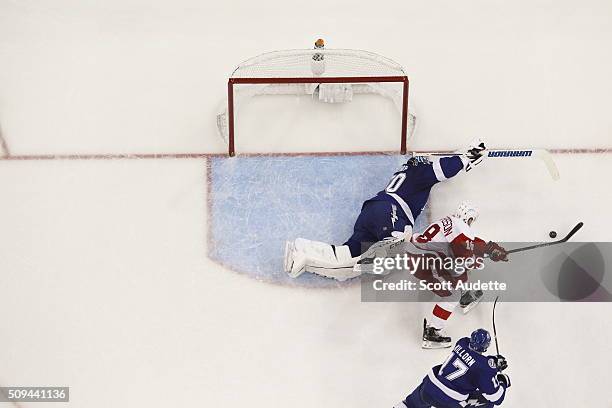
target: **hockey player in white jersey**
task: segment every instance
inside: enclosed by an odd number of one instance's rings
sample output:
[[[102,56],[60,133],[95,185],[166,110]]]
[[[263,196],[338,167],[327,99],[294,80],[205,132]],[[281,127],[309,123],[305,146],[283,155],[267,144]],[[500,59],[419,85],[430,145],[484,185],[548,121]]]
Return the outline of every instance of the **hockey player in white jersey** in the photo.
[[[410,240],[415,220],[426,205],[431,190],[434,185],[452,178],[462,171],[469,172],[483,161],[486,149],[485,142],[476,139],[463,153],[440,158],[431,158],[424,156],[416,156],[409,159],[400,170],[394,173],[386,188],[364,203],[360,214],[355,223],[353,235],[342,245],[336,245],[300,238],[286,243],[284,263],[285,271],[293,278],[300,276],[304,271],[343,281],[360,275],[363,270],[356,267],[371,261],[375,257],[385,256],[390,247]]]
[[[414,276],[418,279],[431,283],[446,281],[452,282],[454,287],[458,281],[466,282],[468,278],[469,268],[463,267],[468,264],[479,267],[484,266],[485,257],[495,262],[508,260],[506,250],[495,242],[484,240],[476,235],[472,227],[479,214],[478,208],[467,202],[462,202],[454,214],[443,218],[431,224],[420,234],[415,234],[412,239],[412,245],[422,251],[428,252],[431,257],[460,259],[462,267],[457,269],[422,268],[414,272]],[[431,311],[429,317],[424,319],[423,340],[423,348],[439,348],[451,346],[451,338],[444,335],[443,331],[447,321],[457,306],[461,307],[465,314],[478,303],[483,295],[482,291],[458,291],[440,290],[433,292],[446,300],[437,302]],[[411,250],[410,246],[406,246],[409,254]],[[434,262],[428,265],[436,265]]]

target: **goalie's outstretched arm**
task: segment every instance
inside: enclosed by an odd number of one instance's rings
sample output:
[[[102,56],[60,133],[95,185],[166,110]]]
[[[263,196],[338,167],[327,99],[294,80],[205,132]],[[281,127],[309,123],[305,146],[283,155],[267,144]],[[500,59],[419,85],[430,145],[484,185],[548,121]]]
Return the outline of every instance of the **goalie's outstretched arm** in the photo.
[[[484,142],[480,139],[476,139],[466,148],[464,152],[460,154],[441,157],[427,157],[426,160],[431,162],[431,166],[423,167],[422,182],[421,188],[430,187],[439,182],[445,181],[452,178],[464,170],[468,172],[481,163],[485,157],[486,147]]]

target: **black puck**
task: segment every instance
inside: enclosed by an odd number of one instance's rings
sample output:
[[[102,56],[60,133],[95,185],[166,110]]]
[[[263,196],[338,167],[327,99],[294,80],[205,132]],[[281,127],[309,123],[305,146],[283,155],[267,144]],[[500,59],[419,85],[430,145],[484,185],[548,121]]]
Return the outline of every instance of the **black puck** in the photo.
[[[557,234],[556,231],[550,231],[549,233],[549,237],[552,238],[556,238]]]

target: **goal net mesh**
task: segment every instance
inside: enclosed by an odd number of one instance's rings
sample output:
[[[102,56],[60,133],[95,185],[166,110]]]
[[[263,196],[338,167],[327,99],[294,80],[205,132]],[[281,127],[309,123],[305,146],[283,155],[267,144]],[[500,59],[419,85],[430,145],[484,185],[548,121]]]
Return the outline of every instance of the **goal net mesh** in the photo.
[[[265,53],[250,59],[240,64],[232,74],[232,78],[269,78],[298,77],[302,78],[327,77],[405,76],[403,69],[399,64],[387,58],[371,52],[356,50],[332,49],[314,49],[310,50],[290,50]]]
[[[263,95],[310,95],[317,99],[321,85],[317,80],[348,84],[351,95],[374,94],[390,99],[401,115],[406,108],[407,101],[403,93],[403,80],[408,80],[402,67],[390,59],[368,51],[341,49],[300,49],[269,52],[249,59],[237,66],[230,77],[230,81],[236,81],[236,85],[231,87],[232,101],[225,102],[220,107],[217,114],[217,125],[219,133],[230,146],[230,155],[233,154],[233,135],[230,130],[229,121],[234,120],[243,105],[253,97]],[[407,114],[407,134],[409,139],[414,130],[416,119],[414,115]],[[231,105],[233,115],[228,115],[228,103]]]

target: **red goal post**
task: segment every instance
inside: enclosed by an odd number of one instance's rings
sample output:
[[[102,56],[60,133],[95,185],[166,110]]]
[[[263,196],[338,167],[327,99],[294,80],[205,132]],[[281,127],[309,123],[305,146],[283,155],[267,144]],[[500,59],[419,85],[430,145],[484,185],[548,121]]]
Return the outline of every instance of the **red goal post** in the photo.
[[[217,126],[220,134],[227,142],[229,155],[234,156],[236,152],[235,145],[236,132],[235,128],[236,112],[239,105],[253,96],[261,95],[319,95],[321,84],[342,84],[342,92],[352,94],[377,94],[392,100],[399,111],[401,120],[400,145],[400,152],[405,155],[407,148],[407,140],[413,132],[416,118],[408,111],[409,80],[401,66],[388,58],[370,52],[358,50],[330,49],[312,49],[277,51],[266,53],[245,61],[234,70],[228,81],[227,90],[227,105],[222,107],[217,116]],[[239,93],[240,85],[253,85],[252,89]]]

